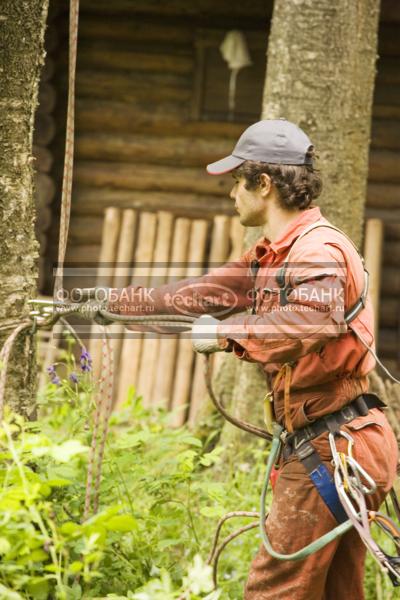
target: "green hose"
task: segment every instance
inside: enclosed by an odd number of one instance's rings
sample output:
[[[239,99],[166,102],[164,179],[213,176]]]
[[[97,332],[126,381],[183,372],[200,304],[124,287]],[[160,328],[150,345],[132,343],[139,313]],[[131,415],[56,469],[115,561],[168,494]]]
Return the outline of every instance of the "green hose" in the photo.
[[[340,524],[330,531],[298,551],[291,554],[282,554],[275,551],[272,547],[267,534],[265,526],[266,516],[266,510],[265,503],[272,469],[278,457],[281,443],[280,436],[284,429],[279,425],[275,423],[271,449],[267,462],[266,473],[261,495],[260,518],[260,531],[264,546],[267,552],[273,557],[279,560],[301,560],[324,547],[329,543],[346,532],[353,526],[350,520]]]

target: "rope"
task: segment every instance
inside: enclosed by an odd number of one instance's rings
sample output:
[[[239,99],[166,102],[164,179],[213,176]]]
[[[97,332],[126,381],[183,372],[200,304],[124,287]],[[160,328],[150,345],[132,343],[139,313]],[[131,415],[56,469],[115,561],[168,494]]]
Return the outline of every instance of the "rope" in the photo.
[[[63,283],[63,265],[66,251],[70,217],[72,185],[73,173],[74,140],[75,120],[75,82],[78,28],[79,10],[79,0],[70,0],[69,43],[69,64],[68,89],[65,153],[62,188],[61,203],[60,228],[59,235],[58,260],[54,289],[54,294],[56,298],[62,299]]]

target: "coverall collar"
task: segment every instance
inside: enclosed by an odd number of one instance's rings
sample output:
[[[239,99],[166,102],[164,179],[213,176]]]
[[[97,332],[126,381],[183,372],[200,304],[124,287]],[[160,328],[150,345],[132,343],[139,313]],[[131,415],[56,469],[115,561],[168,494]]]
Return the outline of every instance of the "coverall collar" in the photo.
[[[308,209],[301,211],[296,219],[289,224],[282,233],[280,237],[275,241],[271,242],[265,237],[258,243],[255,249],[258,260],[264,257],[270,250],[277,254],[291,246],[295,240],[305,228],[321,219],[321,212],[319,207],[313,207]]]

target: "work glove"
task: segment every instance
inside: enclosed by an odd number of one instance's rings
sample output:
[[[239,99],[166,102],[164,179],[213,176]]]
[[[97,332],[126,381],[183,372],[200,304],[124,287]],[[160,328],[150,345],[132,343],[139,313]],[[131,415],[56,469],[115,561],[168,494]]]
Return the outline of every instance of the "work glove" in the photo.
[[[217,328],[220,323],[219,321],[210,315],[203,315],[194,321],[192,329],[192,346],[195,351],[201,353],[212,353],[223,350],[218,342],[217,332]]]

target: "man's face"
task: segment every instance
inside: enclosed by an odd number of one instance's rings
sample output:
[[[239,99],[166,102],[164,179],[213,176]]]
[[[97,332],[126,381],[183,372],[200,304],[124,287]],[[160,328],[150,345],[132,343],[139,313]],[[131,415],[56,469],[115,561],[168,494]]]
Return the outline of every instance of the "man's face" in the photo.
[[[261,192],[261,188],[259,187],[254,190],[247,190],[245,186],[246,182],[245,178],[234,172],[233,173],[234,184],[230,193],[230,197],[235,201],[235,207],[239,215],[240,223],[244,226],[252,227],[265,225],[267,221],[266,201]]]

